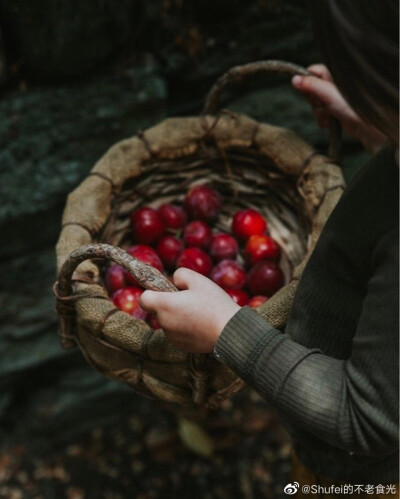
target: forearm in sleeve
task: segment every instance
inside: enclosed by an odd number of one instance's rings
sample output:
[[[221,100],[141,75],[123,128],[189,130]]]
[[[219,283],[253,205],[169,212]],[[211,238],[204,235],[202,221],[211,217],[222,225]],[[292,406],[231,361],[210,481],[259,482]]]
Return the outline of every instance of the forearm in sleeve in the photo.
[[[309,349],[291,340],[289,336],[274,329],[252,309],[242,308],[230,321],[219,338],[214,354],[224,362],[289,420],[296,425],[329,443],[348,451],[363,454],[374,454],[385,453],[391,451],[385,445],[397,430],[395,423],[393,428],[388,428],[389,437],[383,438],[377,430],[372,420],[369,424],[371,431],[364,432],[359,423],[357,406],[362,402],[348,385],[352,385],[346,374],[346,362],[326,356],[316,349]]]

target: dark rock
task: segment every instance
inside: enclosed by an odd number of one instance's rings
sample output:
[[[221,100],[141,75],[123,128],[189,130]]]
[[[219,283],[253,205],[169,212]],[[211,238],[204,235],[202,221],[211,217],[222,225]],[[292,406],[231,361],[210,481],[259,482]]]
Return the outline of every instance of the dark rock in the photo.
[[[103,423],[119,415],[131,412],[138,403],[138,398],[142,405],[148,403],[145,399],[141,398],[125,385],[106,379],[87,365],[82,365],[65,371],[55,379],[49,374],[46,385],[37,386],[34,392],[25,399],[25,408],[29,414],[22,424],[17,424],[13,430],[20,435],[30,435],[32,441],[39,442],[45,436],[50,437],[53,445],[64,442],[97,424]],[[60,427],[65,430],[60,432]]]
[[[0,4],[0,12],[3,22],[7,27],[7,34],[14,57],[22,62],[26,69],[42,81],[56,77],[60,78],[85,75],[108,59],[134,37],[135,29],[135,0],[120,0],[116,3],[111,0],[97,0],[89,2],[82,2],[78,0],[45,0],[38,2],[26,2],[22,0],[3,0]]]
[[[0,29],[0,87],[5,83],[7,75],[6,62],[5,53],[3,44],[2,33]]]
[[[4,393],[0,395],[0,420],[3,418],[6,412],[9,407],[11,400],[11,394],[9,393]]]
[[[0,264],[2,279],[0,286],[0,300],[2,304],[0,312],[0,387],[10,386],[19,375],[52,359],[65,355],[64,351],[60,349],[57,336],[57,319],[54,309],[54,298],[51,291],[51,286],[55,279],[55,257],[53,247],[45,251],[35,252],[28,250],[26,255]]]
[[[7,244],[1,246],[0,257],[18,254],[25,251],[27,247],[38,247],[56,238],[56,226],[59,222],[66,195],[75,187],[96,161],[113,143],[155,123],[165,116],[166,85],[157,73],[158,69],[151,58],[145,58],[140,65],[114,75],[108,75],[79,86],[29,90],[25,92],[11,94],[0,102],[0,197],[2,201],[0,209],[0,231]]]

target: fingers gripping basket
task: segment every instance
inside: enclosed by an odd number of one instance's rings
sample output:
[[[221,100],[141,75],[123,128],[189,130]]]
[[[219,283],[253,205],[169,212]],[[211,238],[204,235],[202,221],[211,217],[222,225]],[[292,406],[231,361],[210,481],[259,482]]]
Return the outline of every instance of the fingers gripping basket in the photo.
[[[250,73],[272,70],[306,74],[305,69],[286,63],[270,61],[235,68],[221,78],[208,95],[205,115],[200,117],[168,119],[154,127],[116,144],[99,160],[85,180],[68,197],[57,247],[58,280],[55,287],[62,345],[67,348],[78,344],[89,363],[108,377],[125,382],[141,394],[187,406],[198,404],[216,406],[241,388],[244,384],[233,372],[209,355],[186,354],[169,343],[162,330],[153,331],[147,324],[115,308],[104,287],[100,270],[107,259],[123,265],[145,288],[175,292],[176,288],[159,272],[133,258],[117,246],[128,246],[129,214],[140,205],[158,206],[164,202],[182,200],[190,186],[206,182],[214,186],[223,196],[223,209],[217,223],[218,229],[229,231],[232,214],[239,209],[256,208],[268,219],[271,235],[281,244],[285,257],[287,284],[257,311],[277,328],[284,328],[301,272],[326,220],[343,191],[344,183],[340,168],[330,159],[317,153],[294,132],[257,122],[246,116],[225,111],[215,116],[211,115],[221,90],[232,81]]]

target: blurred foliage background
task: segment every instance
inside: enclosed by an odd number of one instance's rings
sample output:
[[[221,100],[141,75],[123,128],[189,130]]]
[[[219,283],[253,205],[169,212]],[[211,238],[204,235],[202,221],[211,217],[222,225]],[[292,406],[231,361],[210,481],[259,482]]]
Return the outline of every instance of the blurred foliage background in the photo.
[[[306,6],[295,0],[151,0],[93,0],[86,2],[75,0],[0,0],[0,388],[0,498],[42,498],[209,497],[282,497],[282,488],[289,480],[289,443],[273,412],[253,393],[242,394],[204,423],[215,451],[205,456],[190,450],[191,443],[182,438],[180,418],[155,403],[138,396],[126,387],[103,378],[88,367],[79,352],[65,352],[59,349],[51,285],[55,279],[54,249],[66,196],[85,176],[95,162],[112,144],[156,123],[168,116],[197,115],[201,110],[204,98],[214,81],[231,66],[261,59],[282,59],[305,65],[322,60],[311,34]],[[264,76],[247,82],[224,96],[223,107],[248,114],[260,120],[292,128],[322,151],[327,149],[327,135],[315,126],[307,103],[292,90],[287,77]],[[367,156],[356,142],[345,140],[343,167],[347,179]]]

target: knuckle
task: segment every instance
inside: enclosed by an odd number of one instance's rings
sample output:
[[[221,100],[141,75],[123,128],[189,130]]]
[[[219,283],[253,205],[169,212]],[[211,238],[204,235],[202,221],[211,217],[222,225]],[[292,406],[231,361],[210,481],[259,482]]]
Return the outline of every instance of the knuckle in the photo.
[[[324,64],[320,63],[316,63],[311,65],[308,67],[308,70],[312,72],[319,73],[326,70],[326,66]]]
[[[317,63],[310,66],[308,68],[309,71],[322,78],[326,78],[330,76],[330,73],[328,69],[325,65],[321,63]]]
[[[315,92],[317,79],[313,76],[308,76],[304,78],[303,83],[303,88],[307,91],[311,92]]]
[[[184,276],[187,276],[190,271],[190,270],[184,267],[180,267],[174,272],[173,277],[174,281],[176,279],[182,279],[186,277]]]
[[[153,295],[152,291],[146,290],[141,294],[139,301],[140,299],[140,303],[142,303],[145,305],[150,305],[152,302]]]

